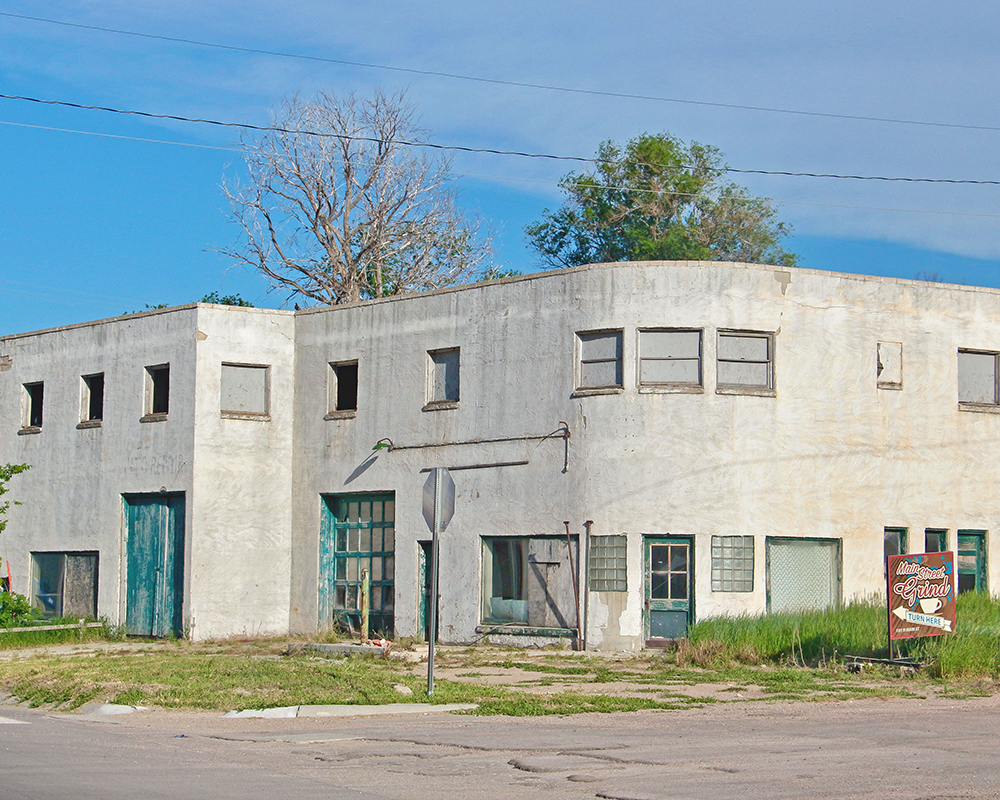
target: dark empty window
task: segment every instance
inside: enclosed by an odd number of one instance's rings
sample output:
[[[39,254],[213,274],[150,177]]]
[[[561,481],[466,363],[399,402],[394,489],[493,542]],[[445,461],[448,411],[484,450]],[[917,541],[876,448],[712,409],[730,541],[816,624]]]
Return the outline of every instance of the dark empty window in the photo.
[[[458,402],[460,394],[459,370],[460,366],[460,352],[459,347],[445,350],[429,351],[430,365],[428,395],[428,403],[453,403]]]
[[[104,373],[92,374],[94,375],[83,376],[84,392],[82,422],[103,421],[104,385]]]
[[[947,552],[947,530],[943,529],[927,529],[925,532],[925,553]]]
[[[333,383],[332,398],[333,402],[331,411],[356,411],[358,406],[358,362],[331,363]]]
[[[147,385],[147,400],[146,415],[166,415],[169,411],[169,365],[160,365],[146,368],[148,378]]]
[[[23,427],[32,428],[41,428],[43,421],[43,404],[44,384],[41,382],[24,384],[25,394],[25,406],[23,420]]]
[[[884,530],[884,564],[887,565],[889,556],[895,556],[904,554],[908,552],[907,545],[907,529],[903,528],[898,528],[886,527]]]

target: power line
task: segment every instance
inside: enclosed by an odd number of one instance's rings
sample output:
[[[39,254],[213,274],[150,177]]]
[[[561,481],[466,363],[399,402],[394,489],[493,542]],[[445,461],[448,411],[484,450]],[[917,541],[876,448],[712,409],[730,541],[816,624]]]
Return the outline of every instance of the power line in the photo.
[[[86,135],[147,143],[162,144],[204,149],[218,150],[232,152],[240,152],[238,148],[218,146],[195,143],[189,143],[166,140],[130,136],[100,132],[38,125],[0,120],[0,125],[48,131]]]
[[[440,71],[397,66],[225,44],[66,21],[0,11],[0,16],[66,27],[237,52],[388,71],[520,88],[594,96],[679,104],[706,107],[844,120],[980,131],[1000,131],[1000,126],[993,126],[920,120],[792,109],[777,107],[707,101],[632,93],[619,92],[500,79]]]
[[[0,99],[15,100],[82,110],[93,110],[118,114],[264,132],[273,132],[376,143],[385,141],[378,138],[281,127],[251,124],[125,109],[16,95],[0,94]],[[721,171],[737,174],[756,174],[769,176],[822,178],[848,180],[963,185],[1000,185],[1000,180],[922,178],[895,176],[878,176],[731,168],[721,167]],[[453,145],[407,140],[392,140],[397,145],[449,151],[596,164],[603,163],[600,159],[555,154]],[[659,166],[655,164],[643,164],[643,166]]]

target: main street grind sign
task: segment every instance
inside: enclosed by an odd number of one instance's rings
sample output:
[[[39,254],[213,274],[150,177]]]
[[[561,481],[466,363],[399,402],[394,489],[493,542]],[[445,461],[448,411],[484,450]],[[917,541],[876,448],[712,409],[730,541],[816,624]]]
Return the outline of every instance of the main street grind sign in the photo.
[[[954,554],[950,552],[937,553],[909,554],[888,557],[888,584],[889,640],[940,635],[953,632],[955,627],[955,585]]]

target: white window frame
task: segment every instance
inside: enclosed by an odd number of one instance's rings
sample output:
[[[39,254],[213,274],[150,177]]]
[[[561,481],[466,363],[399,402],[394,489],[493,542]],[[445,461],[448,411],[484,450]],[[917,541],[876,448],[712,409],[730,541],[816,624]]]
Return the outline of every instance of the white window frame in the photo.
[[[624,328],[606,328],[593,330],[579,331],[575,333],[575,361],[576,365],[575,378],[576,388],[572,396],[580,396],[606,394],[617,394],[624,391]],[[603,337],[601,336],[617,337],[618,356],[613,359],[584,359],[583,354],[585,341],[590,337]],[[617,371],[618,382],[613,384],[584,384],[584,368],[586,364],[613,363],[617,364]]]
[[[772,332],[742,329],[719,329],[716,335],[716,393],[721,394],[731,394],[765,396],[772,396],[776,395],[775,384],[775,334]],[[724,382],[720,375],[720,365],[730,363],[767,364],[767,375],[766,384],[747,384]],[[767,343],[767,360],[732,359],[722,358],[723,340],[729,338],[761,339]]]
[[[636,340],[636,383],[641,393],[704,393],[704,330],[700,328],[676,327],[658,327],[656,328],[638,328]],[[643,355],[643,334],[698,334],[698,354],[696,359],[686,358],[654,357]],[[688,361],[697,360],[697,379],[693,381],[660,381],[643,380],[643,363],[649,361]]]

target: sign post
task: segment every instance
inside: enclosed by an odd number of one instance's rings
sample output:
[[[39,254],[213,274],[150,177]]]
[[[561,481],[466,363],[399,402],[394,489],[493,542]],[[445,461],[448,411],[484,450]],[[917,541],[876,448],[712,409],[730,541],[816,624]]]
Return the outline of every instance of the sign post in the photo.
[[[424,486],[422,510],[424,518],[432,534],[431,580],[430,615],[430,625],[428,654],[427,696],[433,695],[433,680],[434,656],[438,625],[439,536],[453,517],[455,502],[455,485],[448,468],[433,468]]]
[[[954,553],[949,552],[888,556],[887,569],[888,620],[890,648],[894,640],[917,637],[941,635],[954,632],[956,617],[955,610],[956,590]]]

